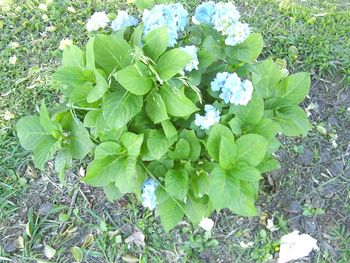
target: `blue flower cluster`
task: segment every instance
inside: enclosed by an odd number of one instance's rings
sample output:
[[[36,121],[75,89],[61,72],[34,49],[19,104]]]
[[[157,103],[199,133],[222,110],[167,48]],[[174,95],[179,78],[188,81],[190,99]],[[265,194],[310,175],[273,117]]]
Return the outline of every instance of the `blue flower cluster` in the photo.
[[[239,12],[236,8],[231,2],[225,3],[221,2],[217,3],[210,1],[202,4],[197,7],[195,13],[194,17],[192,17],[192,21],[196,24],[207,24],[212,25],[219,32],[226,37],[225,41],[226,45],[230,45],[232,46],[244,42],[250,33],[250,29],[248,24],[240,22],[239,21],[240,16]]]
[[[173,47],[177,42],[179,36],[179,32],[184,31],[184,30],[188,23],[188,13],[180,3],[174,4],[165,4],[155,5],[151,10],[145,9],[143,15],[142,20],[144,23],[144,35],[151,31],[160,27],[167,26],[169,33],[169,42],[168,46]]]
[[[231,103],[237,105],[246,105],[250,100],[252,96],[253,90],[253,86],[250,80],[241,80],[235,72],[231,74],[227,72],[223,72],[217,74],[215,79],[211,83],[211,90],[215,92],[221,91],[219,97],[224,100],[225,103]]]
[[[138,24],[138,20],[134,17],[130,15],[129,15],[127,11],[119,10],[117,16],[112,22],[111,27],[113,31],[117,31],[121,29],[122,28],[130,26],[135,26]]]
[[[156,201],[156,196],[155,192],[157,187],[158,187],[158,183],[154,180],[149,178],[144,181],[142,188],[142,193],[141,197],[143,206],[148,208],[151,210],[153,210],[156,206],[157,202]]]
[[[185,71],[190,72],[194,69],[197,70],[198,70],[198,67],[199,63],[197,54],[198,50],[198,48],[192,45],[193,46],[188,46],[180,47],[181,51],[182,50],[192,57],[192,59],[185,67]]]
[[[195,119],[194,124],[204,130],[206,130],[220,121],[220,111],[213,106],[211,105],[205,105],[204,110],[205,110],[205,114],[204,116],[197,114],[195,115]]]

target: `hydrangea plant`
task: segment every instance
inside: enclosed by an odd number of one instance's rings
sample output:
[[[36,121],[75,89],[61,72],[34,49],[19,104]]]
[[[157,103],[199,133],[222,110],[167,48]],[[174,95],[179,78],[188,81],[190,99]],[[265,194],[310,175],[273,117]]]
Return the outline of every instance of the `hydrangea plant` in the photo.
[[[82,180],[86,184],[103,188],[108,200],[112,201],[132,192],[149,210],[156,209],[166,232],[176,226],[185,216],[196,225],[213,212],[226,208],[239,215],[246,216],[256,216],[258,212],[254,204],[258,196],[259,184],[263,174],[278,168],[280,163],[273,157],[281,144],[275,135],[282,134],[289,136],[306,136],[310,125],[305,113],[299,105],[309,92],[310,78],[308,73],[285,74],[286,70],[271,59],[256,61],[263,48],[262,36],[241,21],[239,12],[232,3],[204,2],[197,7],[191,20],[188,13],[180,3],[153,5],[153,1],[139,1],[135,2],[143,14],[131,16],[126,10],[119,10],[114,20],[103,12],[97,12],[87,21],[86,28],[92,34],[84,49],[72,45],[63,51],[62,66],[51,76],[64,96],[64,102],[49,111],[42,102],[39,116],[25,116],[17,124],[18,137],[23,147],[33,152],[34,163],[40,170],[48,160],[54,158],[55,169],[63,183],[66,169],[71,167],[73,160],[86,160],[88,164],[86,175]]]

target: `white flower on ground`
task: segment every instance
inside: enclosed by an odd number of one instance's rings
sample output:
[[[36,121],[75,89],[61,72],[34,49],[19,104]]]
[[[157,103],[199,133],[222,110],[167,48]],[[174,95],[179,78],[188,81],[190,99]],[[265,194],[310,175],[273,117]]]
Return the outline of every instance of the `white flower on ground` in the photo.
[[[20,46],[18,42],[11,42],[9,46],[11,49],[15,49],[19,47]]]
[[[95,12],[88,21],[86,25],[86,27],[87,31],[91,32],[93,31],[97,31],[98,29],[102,29],[106,27],[109,22],[110,21],[105,12]]]
[[[9,63],[13,65],[16,64],[17,60],[17,59],[16,55],[14,55],[9,58]]]
[[[69,6],[67,9],[68,12],[72,13],[76,13],[76,10],[73,8],[75,7]]]
[[[192,59],[185,67],[185,71],[189,72],[193,70],[193,69],[198,70],[199,61],[198,60],[197,54],[198,50],[197,47],[193,46],[187,46],[179,48],[182,50],[192,57]]]
[[[66,38],[62,40],[61,40],[59,45],[59,49],[62,50],[63,50],[67,47],[73,45],[73,44],[72,40],[71,40],[67,38]]]
[[[56,29],[56,27],[54,26],[49,26],[44,29],[49,32],[54,32]]]
[[[212,219],[208,218],[203,218],[199,224],[200,227],[207,231],[211,231],[214,225],[214,221]]]
[[[42,3],[40,4],[39,4],[38,8],[42,11],[47,11],[47,5],[43,3]]]
[[[253,246],[255,244],[251,241],[246,243],[247,242],[241,241],[239,243],[240,247],[245,248],[249,248]]]
[[[211,105],[205,105],[204,110],[205,110],[205,114],[204,116],[197,114],[195,115],[195,119],[194,124],[200,128],[201,129],[206,130],[220,121],[220,111],[213,106]]]
[[[269,217],[267,220],[266,228],[272,232],[273,232],[279,229],[278,227],[274,225],[274,219],[272,218],[270,219]]]
[[[3,118],[7,121],[8,121],[15,118],[15,115],[9,111],[7,109],[3,115]]]
[[[43,16],[42,14],[42,20],[46,22],[47,20],[48,22],[49,18],[45,13]]]
[[[141,194],[142,204],[143,206],[149,208],[150,210],[154,210],[154,207],[155,209],[157,203],[156,200],[156,196],[155,192],[158,186],[158,183],[154,180],[149,178],[144,181],[142,189],[142,196]]]
[[[307,234],[299,234],[299,231],[294,231],[286,235],[282,236],[281,241],[278,263],[286,263],[292,260],[297,260],[302,258],[308,256],[313,249],[318,250],[319,248],[317,245],[317,240],[313,238]]]

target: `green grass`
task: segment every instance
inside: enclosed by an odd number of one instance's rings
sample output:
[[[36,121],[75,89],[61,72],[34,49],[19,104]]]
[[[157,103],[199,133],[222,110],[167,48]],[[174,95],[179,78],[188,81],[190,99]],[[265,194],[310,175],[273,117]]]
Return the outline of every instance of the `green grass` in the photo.
[[[84,44],[88,36],[84,28],[86,19],[96,10],[116,11],[125,1],[108,0],[55,1],[48,6],[48,12],[41,12],[37,7],[40,0],[8,1],[10,11],[0,2],[0,206],[0,237],[8,240],[20,236],[24,238],[24,247],[13,253],[6,253],[0,245],[0,257],[23,262],[34,262],[38,259],[44,259],[43,244],[48,244],[57,250],[54,262],[72,262],[71,247],[81,245],[89,234],[94,237],[91,245],[83,249],[88,262],[119,262],[122,256],[128,255],[141,256],[141,262],[199,262],[206,260],[210,262],[220,259],[232,262],[262,262],[276,253],[278,238],[289,231],[285,226],[281,209],[264,208],[277,219],[280,230],[272,233],[266,231],[257,219],[243,219],[224,212],[216,217],[216,229],[211,235],[185,224],[169,234],[165,234],[152,213],[143,210],[131,199],[126,206],[104,203],[102,194],[84,186],[78,188],[77,170],[73,170],[67,188],[60,188],[50,166],[39,178],[28,177],[27,164],[31,165],[30,154],[21,148],[14,130],[16,121],[22,116],[36,111],[38,103],[43,99],[53,104],[62,99],[51,83],[51,74],[60,64],[61,52],[58,48],[61,39],[69,37],[78,45]],[[312,72],[315,81],[326,79],[335,84],[344,87],[350,83],[350,5],[340,0],[325,1],[317,0],[308,1],[242,0],[236,2],[242,12],[243,19],[251,24],[254,30],[263,33],[265,41],[263,56],[284,60],[291,72],[303,70]],[[348,229],[336,226],[330,235],[340,263],[350,260],[349,249],[350,238]],[[120,230],[126,225],[137,227],[146,236],[146,247],[142,249],[134,245],[128,246],[124,239],[129,235]],[[287,173],[280,185],[283,190],[294,189],[299,170]],[[316,150],[328,142],[329,138],[323,138],[317,132],[310,134],[309,147]],[[36,217],[37,208],[43,201],[56,204],[48,217]],[[325,249],[315,258],[316,262],[334,262],[334,253]],[[25,230],[26,222],[32,223],[35,230],[30,238]],[[241,248],[239,241],[254,242],[253,248]],[[6,120],[2,117],[6,110],[16,115],[14,119]],[[182,1],[191,9],[200,1]],[[340,178],[341,188],[345,189],[349,182],[346,178]],[[17,64],[11,65],[8,61],[12,55],[17,55]],[[268,203],[277,197],[273,195],[262,194]],[[76,10],[75,15],[66,11],[71,4]],[[19,42],[19,47],[14,49],[9,46],[13,42]],[[62,222],[62,214],[69,215],[67,222]],[[47,14],[49,21],[43,21],[42,14]],[[50,26],[56,27],[52,33],[46,29]],[[34,209],[33,217],[26,207]],[[304,190],[291,196],[304,195]],[[77,192],[75,202],[71,202],[75,192]],[[341,117],[344,122],[350,120],[346,117]],[[345,200],[340,196],[336,201]],[[340,158],[340,152],[335,158]]]

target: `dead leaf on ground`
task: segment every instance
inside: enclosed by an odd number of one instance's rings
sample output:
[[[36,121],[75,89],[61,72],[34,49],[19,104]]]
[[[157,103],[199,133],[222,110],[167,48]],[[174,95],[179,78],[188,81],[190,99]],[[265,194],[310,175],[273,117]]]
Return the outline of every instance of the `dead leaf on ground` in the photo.
[[[145,245],[145,238],[144,234],[140,231],[135,231],[134,233],[127,238],[125,239],[125,243],[128,244],[133,244],[133,242],[136,246],[140,246],[144,247]]]

